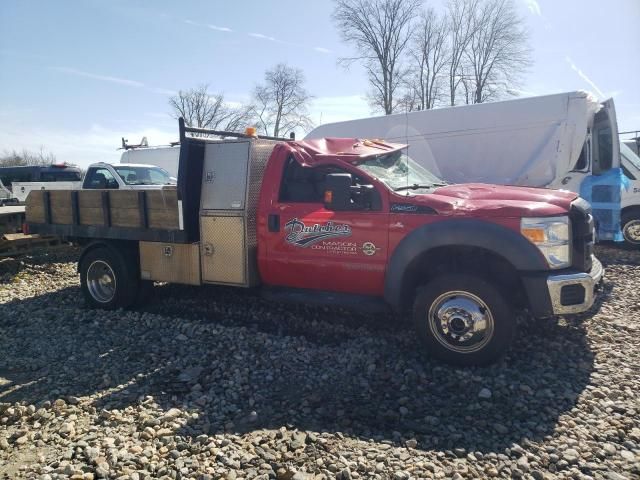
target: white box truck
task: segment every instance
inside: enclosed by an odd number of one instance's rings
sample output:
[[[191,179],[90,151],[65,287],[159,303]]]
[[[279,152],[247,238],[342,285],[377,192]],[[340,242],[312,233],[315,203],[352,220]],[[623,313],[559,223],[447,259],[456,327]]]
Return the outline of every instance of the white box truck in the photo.
[[[588,92],[577,91],[551,95],[398,114],[325,124],[314,129],[305,138],[339,137],[376,138],[408,144],[410,157],[451,183],[480,182],[564,189],[576,192],[592,202],[598,225],[599,239],[622,240],[619,221],[622,216],[624,238],[629,243],[640,246],[640,164],[627,148],[622,159],[623,177],[620,170],[621,160],[614,103],[611,99],[601,102]]]
[[[167,171],[171,177],[177,178],[178,174],[178,170],[180,147],[177,143],[176,145],[151,147],[142,146],[131,148],[127,148],[122,154],[120,160],[120,164],[145,164],[158,166]]]

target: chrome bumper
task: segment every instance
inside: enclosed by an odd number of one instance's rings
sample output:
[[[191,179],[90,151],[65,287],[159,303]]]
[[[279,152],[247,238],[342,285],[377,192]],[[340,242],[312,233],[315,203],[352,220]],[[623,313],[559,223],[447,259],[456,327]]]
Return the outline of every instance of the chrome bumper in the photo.
[[[595,291],[603,279],[604,273],[604,268],[598,259],[592,255],[592,270],[588,273],[579,273],[550,275],[547,279],[547,285],[550,297],[554,315],[574,314],[583,312],[589,309],[593,305],[595,298]],[[584,297],[582,302],[563,305],[562,292],[563,287],[573,286],[571,285],[581,285],[584,289]]]

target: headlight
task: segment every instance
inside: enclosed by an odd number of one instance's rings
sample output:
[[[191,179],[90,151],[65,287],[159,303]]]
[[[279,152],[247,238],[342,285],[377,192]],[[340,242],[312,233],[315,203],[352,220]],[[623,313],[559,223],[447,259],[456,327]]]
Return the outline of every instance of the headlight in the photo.
[[[571,249],[569,221],[567,216],[556,217],[522,218],[521,223],[521,233],[534,244],[537,246],[546,259],[550,268],[554,269],[565,268],[571,266]]]

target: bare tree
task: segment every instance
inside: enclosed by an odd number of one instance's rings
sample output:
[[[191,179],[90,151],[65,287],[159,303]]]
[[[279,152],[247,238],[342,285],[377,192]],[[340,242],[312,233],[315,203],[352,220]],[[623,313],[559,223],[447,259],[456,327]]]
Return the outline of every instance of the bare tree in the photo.
[[[474,34],[474,29],[477,25],[473,20],[479,4],[479,0],[449,0],[447,8],[447,16],[449,28],[449,50],[450,52],[448,65],[449,69],[449,101],[451,106],[456,105],[456,94],[461,84],[465,78],[463,70],[463,63],[465,59],[465,54]]]
[[[174,118],[183,117],[187,125],[192,127],[236,131],[241,130],[251,122],[252,107],[248,106],[233,106],[225,102],[223,94],[210,94],[207,85],[202,85],[185,91],[179,91],[177,95],[170,98],[169,102]]]
[[[15,150],[9,151],[4,151],[0,156],[0,166],[47,166],[56,162],[56,156],[52,153],[47,151],[41,146],[39,151],[35,152],[25,149],[20,152]]]
[[[265,72],[264,84],[256,86],[254,92],[254,114],[259,127],[266,135],[279,136],[281,132],[286,133],[294,131],[298,128],[308,129],[312,127],[312,122],[308,114],[308,105],[312,97],[304,87],[305,79],[302,70],[288,66],[282,63]]]
[[[347,66],[356,61],[362,62],[372,87],[370,98],[372,105],[388,114],[392,114],[399,100],[395,96],[401,82],[402,70],[401,59],[410,39],[412,30],[412,20],[416,15],[422,3],[422,0],[335,0],[335,7],[333,17],[344,41],[353,45],[357,51],[357,56],[340,60]]]
[[[482,4],[477,6],[472,13],[472,35],[468,46],[465,51],[466,62],[471,76],[473,103],[481,103],[494,98],[519,85],[521,76],[530,64],[531,51],[528,45],[528,35],[521,17],[516,13],[512,0],[487,0]]]
[[[447,42],[449,33],[446,18],[439,18],[433,7],[421,12],[417,27],[415,29],[409,56],[411,64],[409,72],[407,90],[404,103],[407,110],[423,110],[433,108],[442,97],[445,89],[443,76],[449,61],[449,51]]]

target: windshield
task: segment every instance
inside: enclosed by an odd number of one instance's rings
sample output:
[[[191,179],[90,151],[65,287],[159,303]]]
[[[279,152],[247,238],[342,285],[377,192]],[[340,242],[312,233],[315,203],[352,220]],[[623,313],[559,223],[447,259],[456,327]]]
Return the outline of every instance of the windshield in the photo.
[[[638,170],[640,170],[640,157],[631,150],[628,146],[621,142],[620,145],[620,153],[624,160],[628,161],[630,163]]]
[[[175,179],[172,178],[167,171],[159,167],[147,166],[115,166],[114,168],[118,174],[127,185],[165,185],[176,184]]]
[[[442,180],[418,164],[401,150],[388,154],[370,158],[357,165],[359,168],[381,181],[393,190],[401,189],[413,186],[418,186],[414,188],[426,188],[447,184]]]

